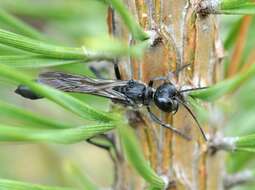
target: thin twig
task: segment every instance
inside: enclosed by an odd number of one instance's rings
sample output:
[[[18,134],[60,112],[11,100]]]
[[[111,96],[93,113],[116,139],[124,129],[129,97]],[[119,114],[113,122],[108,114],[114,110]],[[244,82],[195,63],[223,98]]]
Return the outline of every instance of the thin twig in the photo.
[[[246,171],[242,171],[231,175],[227,175],[225,176],[223,181],[224,189],[227,190],[228,190],[234,187],[245,184],[252,182],[254,182],[254,177],[253,172],[249,170],[244,170]]]

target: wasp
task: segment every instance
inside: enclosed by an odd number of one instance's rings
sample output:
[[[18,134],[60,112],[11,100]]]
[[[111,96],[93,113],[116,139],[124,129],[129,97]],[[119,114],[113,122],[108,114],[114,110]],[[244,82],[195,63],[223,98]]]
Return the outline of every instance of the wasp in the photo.
[[[116,78],[118,80],[109,80],[76,75],[59,72],[48,72],[40,74],[36,82],[47,85],[65,92],[84,93],[104,97],[110,99],[115,103],[119,103],[126,106],[129,106],[136,109],[145,106],[152,120],[156,123],[163,127],[170,129],[177,134],[187,139],[189,139],[185,134],[170,125],[163,122],[152,112],[151,107],[154,103],[158,109],[166,113],[170,113],[174,114],[178,111],[179,105],[182,105],[190,114],[195,121],[204,139],[207,140],[206,136],[198,121],[185,100],[184,95],[185,92],[207,88],[205,87],[182,90],[178,90],[175,85],[164,77],[155,78],[151,80],[146,84],[140,81],[131,79],[132,80],[121,80],[121,74],[118,66],[115,62],[114,67]],[[32,91],[27,86],[19,85],[15,92],[20,95],[29,99],[37,99],[44,98]],[[155,81],[165,81],[155,89],[154,86]]]

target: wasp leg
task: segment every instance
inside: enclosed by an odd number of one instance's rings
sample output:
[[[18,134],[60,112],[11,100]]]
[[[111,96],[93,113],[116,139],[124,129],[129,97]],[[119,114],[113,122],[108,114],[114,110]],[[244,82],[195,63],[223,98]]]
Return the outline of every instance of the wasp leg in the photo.
[[[178,112],[179,108],[179,104],[177,104],[177,107],[175,111],[170,114],[174,115]]]
[[[116,145],[114,145],[115,143],[113,137],[109,136],[105,134],[103,134],[98,136],[92,137],[86,140],[89,143],[103,149],[107,151],[110,151],[111,149],[112,148]],[[104,143],[101,141],[106,141],[106,143]]]
[[[98,137],[102,137],[103,139],[104,140],[109,141],[105,145],[99,142],[94,141],[94,138],[96,138],[96,137],[92,137],[86,140],[89,143],[105,150],[106,150],[110,157],[114,165],[114,171],[118,171],[117,170],[117,165],[118,161],[121,157],[117,150],[114,135],[112,134],[103,134]],[[118,177],[116,172],[114,178],[117,178]]]
[[[104,78],[101,73],[100,70],[95,67],[96,66],[90,65],[89,68],[91,71],[96,77],[96,78],[100,79],[104,79]]]
[[[163,123],[151,110],[149,106],[147,106],[147,110],[151,117],[153,121],[162,126],[171,130],[180,136],[187,140],[191,140],[191,138],[183,133],[177,129],[173,127],[168,124]]]
[[[167,80],[167,77],[160,76],[162,77],[156,77],[150,80],[148,84],[149,87],[153,87],[154,82],[157,81]]]
[[[92,138],[93,140],[93,137],[86,140],[89,144],[91,144],[97,146],[99,148],[101,148],[107,151],[111,150],[110,149],[110,147],[106,145],[104,145],[94,142],[93,142]]]
[[[120,70],[118,64],[119,63],[114,62],[114,67],[115,75],[117,80],[121,80],[122,77],[121,76]]]
[[[100,79],[104,79],[104,78],[100,72],[97,68],[91,65],[90,67],[89,65],[89,68],[96,77]],[[119,69],[118,62],[117,64],[115,60],[113,64],[114,65],[114,69],[115,75],[117,80],[121,80],[122,76],[121,78],[121,74]]]

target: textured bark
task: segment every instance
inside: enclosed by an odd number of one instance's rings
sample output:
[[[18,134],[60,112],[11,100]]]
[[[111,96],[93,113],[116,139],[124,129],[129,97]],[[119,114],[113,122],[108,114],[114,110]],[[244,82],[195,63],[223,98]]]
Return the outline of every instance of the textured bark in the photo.
[[[126,58],[118,61],[121,67],[121,72],[125,79],[135,79],[147,82],[154,77],[165,76],[170,72],[186,64],[191,64],[190,68],[183,70],[175,80],[178,87],[186,85],[193,87],[204,86],[208,86],[222,79],[222,71],[220,62],[223,54],[219,37],[217,20],[215,16],[200,16],[194,13],[195,0],[188,1],[184,0],[124,0],[127,6],[140,24],[146,31],[157,30],[160,38],[157,43],[147,51],[142,60],[137,60]],[[163,113],[154,108],[154,112],[167,123],[171,123],[175,127],[192,137],[192,141],[188,141],[157,125],[153,122],[144,110],[137,112],[128,111],[127,115],[129,118],[131,126],[135,129],[146,158],[150,161],[151,165],[158,174],[166,177],[171,181],[176,182],[169,189],[213,190],[222,188],[222,155],[218,154],[211,156],[208,153],[207,147],[194,121],[185,109],[181,108],[174,117],[168,114]],[[137,177],[133,177],[134,173],[123,160],[119,165],[118,176],[122,176],[117,184],[116,189],[142,189],[147,186]],[[126,29],[118,17],[114,14],[113,18],[115,27],[114,34],[120,38],[127,40],[130,44],[134,43]],[[203,126],[207,133],[211,135],[217,130],[208,130],[207,126]],[[207,105],[209,110],[211,105]]]

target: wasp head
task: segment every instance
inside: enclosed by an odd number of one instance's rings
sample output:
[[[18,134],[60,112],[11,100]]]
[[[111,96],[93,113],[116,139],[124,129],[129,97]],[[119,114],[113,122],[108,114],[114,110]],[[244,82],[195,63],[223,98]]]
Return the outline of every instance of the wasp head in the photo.
[[[157,107],[161,110],[165,112],[176,112],[178,109],[179,104],[177,100],[174,98],[176,97],[178,92],[176,88],[173,84],[169,83],[164,83],[158,87],[155,92],[154,97],[154,101]]]

